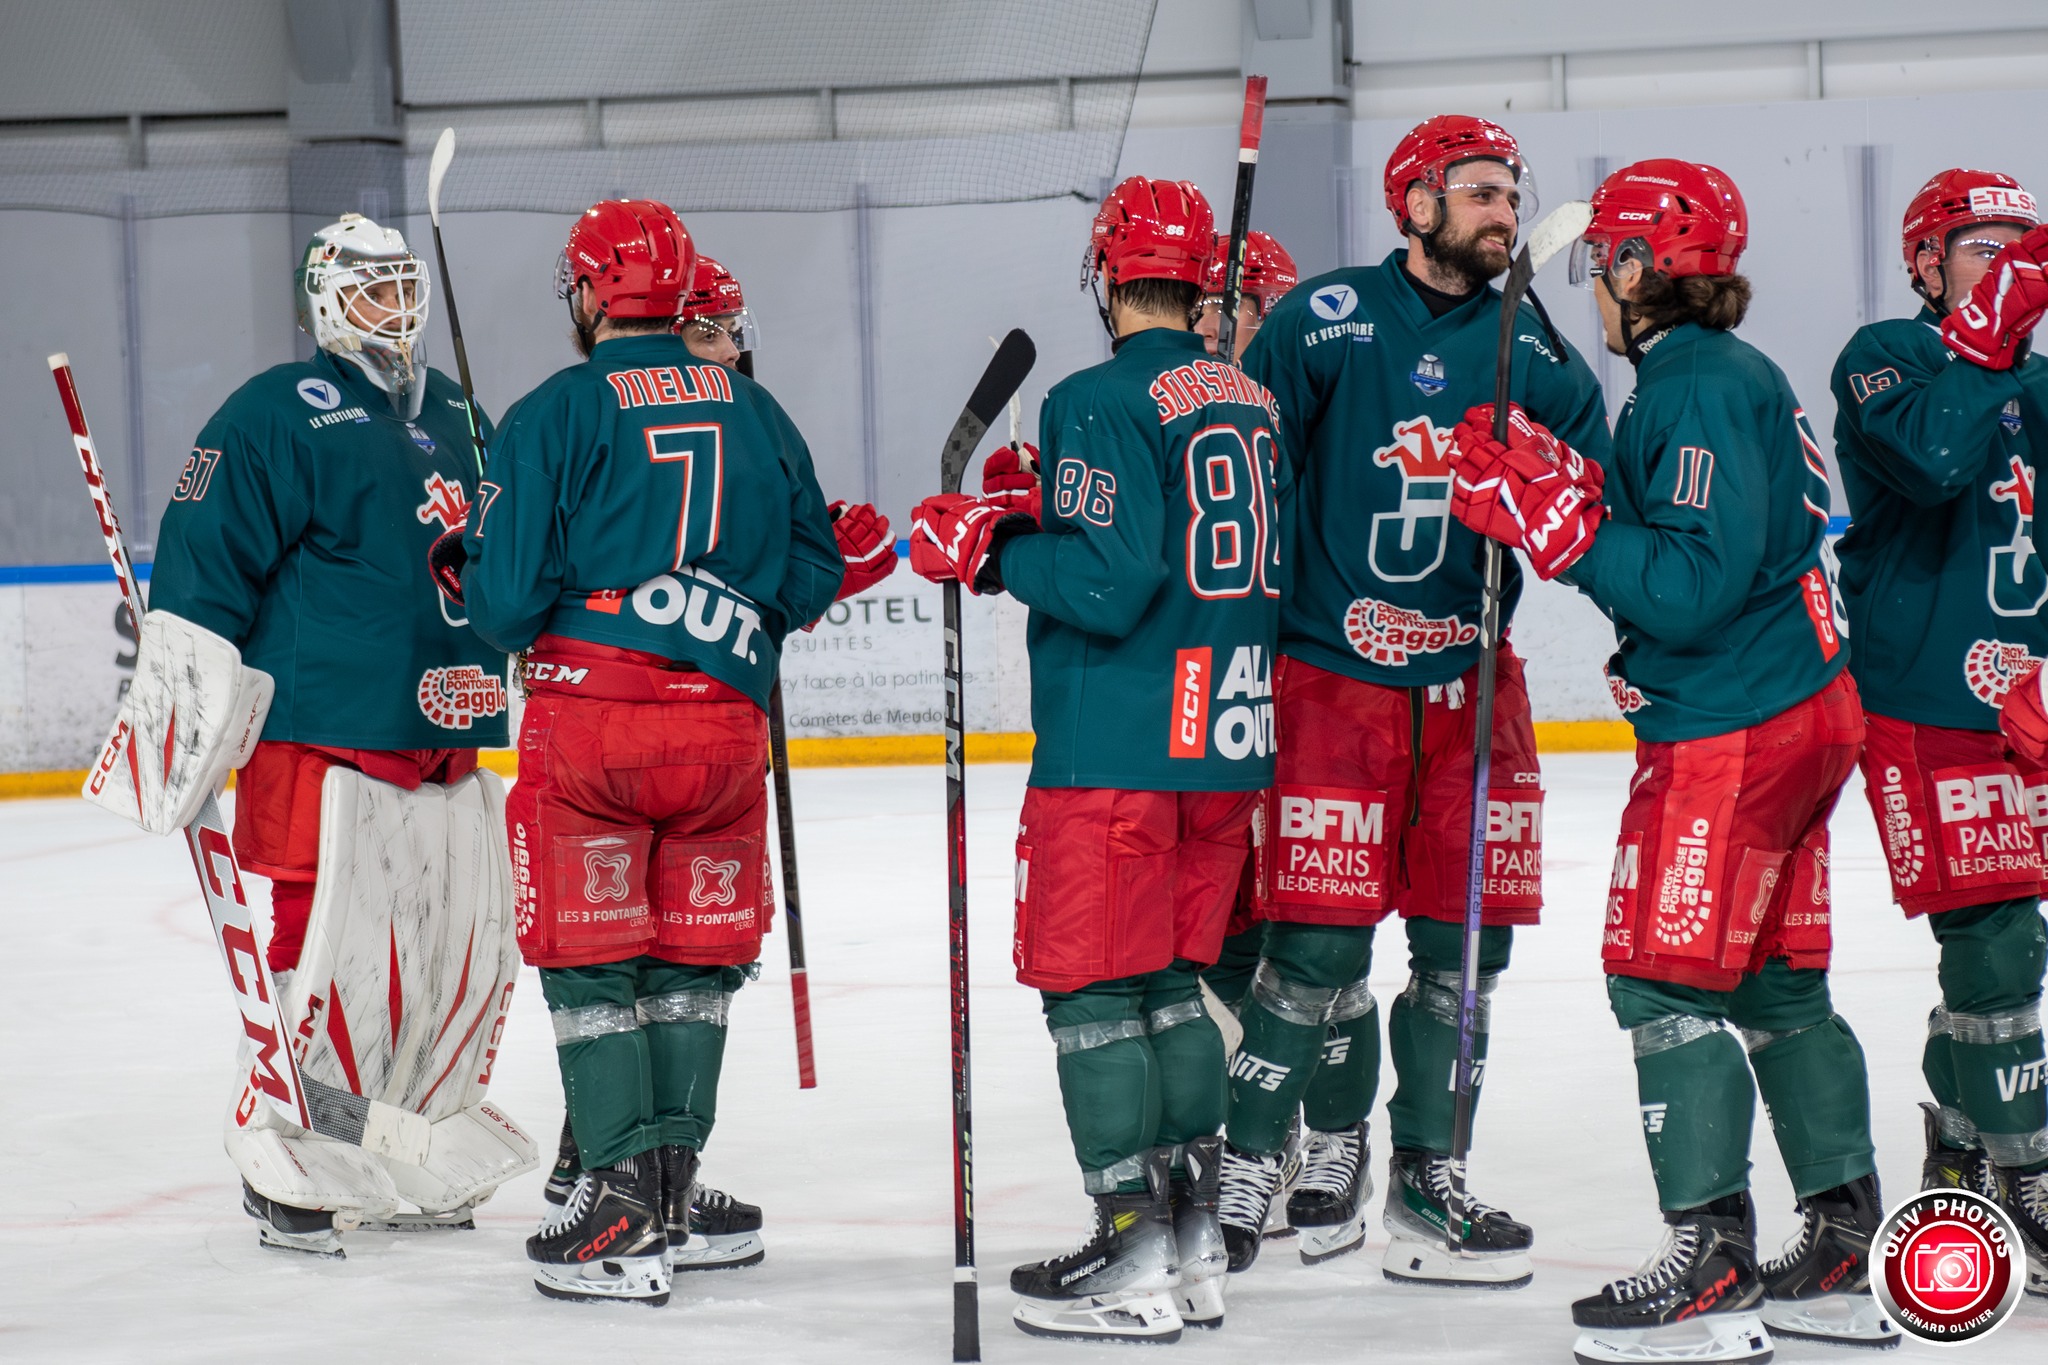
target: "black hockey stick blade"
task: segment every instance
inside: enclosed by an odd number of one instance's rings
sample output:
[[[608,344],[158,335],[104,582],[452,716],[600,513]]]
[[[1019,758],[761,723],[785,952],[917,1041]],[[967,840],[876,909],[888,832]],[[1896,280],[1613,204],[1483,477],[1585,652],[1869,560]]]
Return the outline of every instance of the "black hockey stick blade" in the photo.
[[[1013,328],[1003,339],[948,436],[941,457],[940,481],[942,493],[958,493],[969,463],[983,436],[1030,373],[1036,358],[1035,345],[1024,331]]]

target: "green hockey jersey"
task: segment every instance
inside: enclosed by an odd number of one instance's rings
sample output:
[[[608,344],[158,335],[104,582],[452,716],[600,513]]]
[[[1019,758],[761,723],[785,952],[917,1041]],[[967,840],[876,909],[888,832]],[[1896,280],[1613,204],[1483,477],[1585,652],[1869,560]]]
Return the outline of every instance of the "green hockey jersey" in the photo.
[[[236,642],[247,665],[272,675],[276,688],[262,738],[341,747],[383,749],[495,747],[507,744],[506,656],[483,641],[435,588],[424,567],[432,540],[464,519],[476,481],[475,455],[459,385],[431,370],[420,417],[404,422],[355,366],[320,353],[309,361],[276,366],[242,385],[206,424],[174,489],[158,534],[149,601]]]
[[[478,632],[510,651],[524,650],[543,632],[641,651],[694,666],[765,706],[785,636],[823,614],[841,582],[843,565],[806,443],[769,391],[744,376],[693,356],[681,338],[664,333],[613,338],[597,344],[589,360],[556,373],[512,406],[493,444],[490,466],[465,538],[464,597]]]
[[[1736,335],[1687,323],[1654,338],[1638,368],[1636,387],[1617,423],[1603,497],[1611,517],[1567,576],[1614,620],[1620,642],[1608,674],[1617,701],[1642,741],[1676,741],[1716,735],[1756,725],[1821,690],[1846,664],[1848,651],[1826,543],[1828,484],[1820,452],[1788,381],[1774,363]]]
[[[1030,608],[1027,636],[1035,744],[1030,781],[1033,786],[1240,792],[1269,786],[1274,768],[1271,675],[1282,588],[1272,396],[1233,367],[1209,359],[1200,336],[1158,328],[1124,337],[1109,361],[1071,375],[1052,388],[1042,406],[1043,531],[1014,537],[1000,546],[1000,574],[1006,590]]]
[[[1941,341],[1935,310],[1924,307],[1916,318],[1881,321],[1857,331],[1837,362],[1830,382],[1837,402],[1836,452],[1853,522],[1839,544],[1841,581],[1854,649],[1851,668],[1869,710],[1889,717],[1942,727],[1996,731],[2001,701],[2015,674],[2048,653],[2048,575],[2034,546],[2035,434],[2048,429],[2048,361],[2032,356],[2010,371],[1995,372],[1951,356]]]
[[[1388,686],[1436,685],[1459,676],[1477,660],[1483,553],[1480,538],[1450,517],[1450,434],[1469,407],[1494,400],[1501,295],[1491,287],[1435,319],[1405,275],[1406,250],[1396,250],[1377,267],[1343,269],[1305,281],[1280,300],[1246,352],[1245,372],[1271,391],[1279,406],[1281,447],[1293,465],[1294,491],[1287,512],[1289,593],[1282,606],[1281,651],[1325,670]],[[1512,398],[1582,454],[1604,462],[1610,446],[1603,399],[1595,377],[1579,356],[1556,349],[1533,309],[1521,310],[1511,360]],[[1503,621],[1510,619],[1521,589],[1519,567],[1507,557]]]

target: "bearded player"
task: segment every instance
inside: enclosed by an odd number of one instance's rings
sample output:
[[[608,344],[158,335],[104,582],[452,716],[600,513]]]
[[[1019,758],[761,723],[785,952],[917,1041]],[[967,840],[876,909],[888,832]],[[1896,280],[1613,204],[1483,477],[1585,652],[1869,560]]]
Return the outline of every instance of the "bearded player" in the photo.
[[[2048,426],[2048,363],[2028,352],[2047,299],[2048,230],[2039,226],[2035,200],[2013,178],[1992,172],[1951,168],[1931,178],[1910,201],[1901,235],[1906,264],[1923,304],[1914,318],[1881,321],[1858,330],[1835,366],[1836,447],[1853,521],[1841,544],[1841,582],[1855,647],[1851,664],[1869,714],[1862,770],[1888,856],[1894,898],[1909,916],[1923,916],[1939,946],[1941,1002],[1931,1014],[1922,1071],[1935,1098],[1927,1110],[1925,1185],[1960,1185],[2004,1202],[2029,1242],[2031,1290],[2048,1294],[2048,1097],[2011,1079],[2042,1071],[2040,1004],[2048,941],[2039,905],[2042,871],[2026,793],[2041,790],[2042,759],[2015,760],[1999,731],[2001,707],[2014,680],[2048,654],[2048,575],[2035,548],[2033,506],[2039,432]],[[1959,780],[1988,795],[1968,802],[1948,795]]]
[[[232,843],[242,867],[272,880],[272,919],[266,955],[309,1079],[421,1113],[435,1124],[428,1161],[411,1167],[281,1123],[241,1085],[225,1133],[264,1246],[340,1257],[340,1232],[359,1224],[470,1226],[469,1208],[536,1161],[532,1141],[482,1099],[516,971],[499,779],[477,769],[477,749],[506,744],[505,658],[418,578],[417,566],[436,536],[464,519],[479,465],[460,386],[424,362],[430,280],[399,234],[351,213],[313,235],[294,278],[298,321],[319,348],[311,360],[276,366],[241,387],[205,426],[173,492],[160,532],[135,679],[119,714],[147,752],[164,752],[167,720],[183,748],[195,723],[192,792],[211,792],[241,758],[223,751],[205,700],[212,681],[266,675],[275,688],[258,742],[240,769]],[[120,775],[91,798],[134,820],[139,806]],[[167,833],[184,815],[148,828]]]
[[[1040,411],[1047,481],[1038,515],[1010,500],[943,494],[920,503],[911,534],[912,569],[935,581],[956,580],[977,592],[1006,591],[1028,606],[1035,749],[1017,843],[1016,960],[1019,980],[1041,992],[1073,1148],[1096,1213],[1089,1236],[1075,1252],[1012,1271],[1019,1328],[1042,1336],[1176,1340],[1184,1325],[1220,1326],[1225,1252],[1215,1219],[1216,1159],[1225,1098],[1223,1037],[1203,1006],[1196,971],[1215,960],[1246,859],[1255,793],[1271,780],[1270,669],[1279,595],[1272,397],[1233,368],[1210,360],[1190,328],[1214,231],[1212,210],[1192,184],[1132,177],[1114,189],[1094,218],[1089,279],[1105,282],[1113,358],[1054,385]]]
[[[824,612],[845,577],[840,550],[802,438],[770,395],[745,377],[697,358],[673,331],[697,253],[674,212],[652,200],[595,204],[574,226],[557,274],[585,361],[555,374],[514,406],[494,446],[492,472],[462,537],[436,545],[436,580],[461,597],[483,635],[524,654],[529,697],[520,740],[521,779],[508,806],[521,951],[541,969],[581,1171],[567,1200],[526,1244],[538,1289],[557,1298],[666,1303],[672,1257],[690,1247],[690,1194],[715,1114],[730,999],[755,963],[773,905],[764,844],[767,694],[786,634]]]
[[[1462,521],[1524,551],[1545,580],[1564,575],[1614,620],[1619,643],[1609,680],[1638,737],[1638,764],[1623,817],[1602,950],[1611,1006],[1633,1044],[1644,1131],[1667,1231],[1643,1268],[1573,1305],[1581,1361],[1761,1361],[1772,1351],[1764,1322],[1851,1345],[1896,1345],[1869,1291],[1869,1238],[1880,1212],[1862,1048],[1829,999],[1828,819],[1865,734],[1826,555],[1828,479],[1802,410],[1779,368],[1735,335],[1752,293],[1738,266],[1749,218],[1736,186],[1714,167],[1656,159],[1617,170],[1594,194],[1592,223],[1575,252],[1576,273],[1593,285],[1609,349],[1630,359],[1638,375],[1604,472],[1523,414],[1512,414],[1509,446],[1493,440],[1491,405],[1475,409],[1458,429],[1455,511]],[[1781,1258],[1758,1267],[1749,1187],[1749,1138],[1759,1089],[1805,1219]]]
[[[1524,160],[1512,136],[1484,119],[1445,115],[1422,123],[1398,143],[1383,177],[1386,202],[1407,240],[1377,267],[1338,270],[1303,283],[1274,306],[1244,358],[1246,373],[1275,394],[1296,482],[1275,700],[1281,754],[1267,828],[1263,951],[1241,1014],[1245,1032],[1232,1077],[1222,1215],[1235,1269],[1249,1266],[1282,1172],[1282,1152],[1299,1107],[1312,1095],[1298,1187],[1287,1212],[1311,1261],[1360,1247],[1370,1182],[1366,1123],[1380,1079],[1380,1017],[1367,985],[1376,924],[1398,910],[1404,919],[1411,974],[1387,1021],[1395,1071],[1385,1273],[1407,1281],[1513,1286],[1529,1278],[1530,1229],[1498,1209],[1472,1202],[1458,1255],[1446,1237],[1474,743],[1472,707],[1482,583],[1480,539],[1450,518],[1449,435],[1461,412],[1493,393],[1501,297],[1487,282],[1505,270],[1520,223],[1535,207]],[[1508,962],[1514,925],[1535,923],[1540,906],[1540,777],[1521,661],[1502,648],[1495,725],[1476,1055],[1484,1056],[1491,994]],[[1604,405],[1592,373],[1530,310],[1521,317],[1511,363],[1515,399],[1590,453],[1607,452]],[[1520,578],[1509,566],[1503,620],[1519,598]]]

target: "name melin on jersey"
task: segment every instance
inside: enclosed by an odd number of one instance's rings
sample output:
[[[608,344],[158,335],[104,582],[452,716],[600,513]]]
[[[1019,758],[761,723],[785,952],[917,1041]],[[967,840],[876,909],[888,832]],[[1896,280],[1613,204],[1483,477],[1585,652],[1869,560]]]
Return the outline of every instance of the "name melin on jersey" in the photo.
[[[643,367],[612,372],[604,376],[613,388],[621,408],[714,401],[730,403],[734,399],[729,377],[722,365],[701,365]]]
[[[1155,401],[1162,425],[1214,404],[1233,403],[1259,408],[1277,423],[1277,402],[1271,393],[1234,366],[1207,360],[1197,360],[1164,372],[1153,382],[1148,392]]]

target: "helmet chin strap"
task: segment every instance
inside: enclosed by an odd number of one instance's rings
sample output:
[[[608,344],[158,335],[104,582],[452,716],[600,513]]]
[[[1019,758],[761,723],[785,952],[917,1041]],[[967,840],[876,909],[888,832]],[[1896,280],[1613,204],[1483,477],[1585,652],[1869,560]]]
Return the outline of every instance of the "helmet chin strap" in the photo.
[[[1101,278],[1099,274],[1091,276],[1091,289],[1099,316],[1106,333],[1113,342],[1118,338],[1111,318],[1110,309],[1102,294],[1101,287]]]
[[[1639,366],[1647,349],[1645,342],[1653,339],[1655,334],[1647,325],[1639,331],[1632,328],[1632,324],[1640,319],[1632,303],[1621,296],[1613,285],[1611,272],[1603,272],[1600,277],[1604,288],[1619,310],[1619,320],[1625,355],[1632,366]]]

